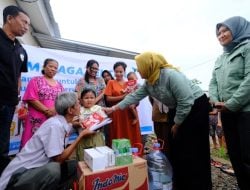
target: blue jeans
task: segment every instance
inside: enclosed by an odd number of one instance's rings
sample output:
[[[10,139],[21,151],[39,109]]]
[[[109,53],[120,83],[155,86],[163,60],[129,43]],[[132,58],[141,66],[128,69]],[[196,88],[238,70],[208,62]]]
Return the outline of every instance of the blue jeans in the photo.
[[[16,106],[14,105],[11,106],[7,105],[0,105],[0,176],[4,169],[8,164],[10,160],[9,161],[8,154],[9,150],[10,132],[10,128],[13,117],[15,110]]]

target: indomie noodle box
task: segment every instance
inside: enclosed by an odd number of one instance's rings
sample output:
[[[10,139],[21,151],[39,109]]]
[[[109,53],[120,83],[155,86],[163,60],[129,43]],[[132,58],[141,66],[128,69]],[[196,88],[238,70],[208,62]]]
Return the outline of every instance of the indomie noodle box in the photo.
[[[138,157],[138,158],[133,159],[133,163],[123,166],[116,166],[107,168],[101,171],[92,172],[84,162],[79,162],[78,166],[79,186],[79,190],[101,190],[105,189],[120,190],[134,190],[132,189],[141,190],[148,190],[148,179],[147,164],[146,160]]]

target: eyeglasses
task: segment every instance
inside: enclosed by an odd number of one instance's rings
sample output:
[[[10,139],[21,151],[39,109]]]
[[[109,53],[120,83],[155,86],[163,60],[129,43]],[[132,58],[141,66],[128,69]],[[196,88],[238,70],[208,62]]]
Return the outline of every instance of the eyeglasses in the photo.
[[[94,67],[90,67],[90,70],[93,71],[99,71],[99,68]]]

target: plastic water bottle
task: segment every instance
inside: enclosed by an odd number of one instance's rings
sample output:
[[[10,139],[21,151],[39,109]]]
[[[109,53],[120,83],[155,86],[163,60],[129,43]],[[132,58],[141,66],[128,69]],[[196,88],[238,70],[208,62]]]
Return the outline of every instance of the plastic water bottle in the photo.
[[[139,155],[139,149],[136,147],[132,147],[131,149],[132,155],[134,159],[138,157]]]
[[[169,161],[165,155],[160,151],[160,144],[158,143],[154,143],[153,148],[153,149],[146,157],[148,166],[149,184],[150,190],[172,190],[172,178],[173,174],[172,171],[172,167]]]

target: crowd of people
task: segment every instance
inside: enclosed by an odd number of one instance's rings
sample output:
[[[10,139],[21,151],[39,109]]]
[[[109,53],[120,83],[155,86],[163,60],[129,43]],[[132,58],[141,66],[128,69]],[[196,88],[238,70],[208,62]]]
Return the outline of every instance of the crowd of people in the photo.
[[[161,54],[154,52],[145,52],[135,56],[138,73],[144,81],[143,85],[137,85],[131,90],[128,84],[128,80],[137,81],[136,73],[130,72],[125,80],[127,66],[125,62],[119,61],[113,64],[114,77],[109,70],[105,70],[101,73],[101,77],[97,76],[99,69],[99,62],[91,58],[86,64],[86,71],[75,87],[76,92],[64,92],[63,85],[54,79],[58,69],[59,64],[56,60],[49,58],[44,61],[42,76],[33,77],[28,84],[22,100],[28,107],[28,113],[25,118],[20,151],[11,162],[8,155],[9,147],[11,122],[19,99],[21,83],[21,72],[28,72],[27,65],[27,54],[25,50],[16,38],[23,35],[28,31],[30,23],[29,15],[17,6],[7,6],[3,12],[3,26],[0,30],[0,88],[5,89],[5,93],[0,93],[0,189],[56,189],[64,186],[68,181],[76,178],[76,161],[68,159],[75,150],[78,161],[83,159],[83,149],[106,145],[111,146],[112,139],[123,138],[129,139],[132,145],[142,141],[139,119],[136,107],[143,98],[149,97],[153,108],[152,117],[155,132],[158,138],[164,140],[165,144],[163,151],[168,157],[173,169],[173,190],[180,190],[188,189],[197,190],[207,190],[212,189],[210,156],[210,147],[209,132],[212,137],[214,148],[218,148],[214,132],[218,135],[220,146],[225,146],[222,139],[225,138],[227,150],[237,179],[238,185],[241,190],[246,190],[250,189],[250,125],[250,26],[250,22],[239,16],[230,18],[216,25],[216,35],[225,52],[216,60],[209,88],[209,99],[198,85],[193,83],[178,69],[169,63]],[[82,120],[97,111],[106,112],[113,122],[95,132],[83,127]],[[68,135],[75,130],[79,132],[77,138],[70,144],[66,143]]]

